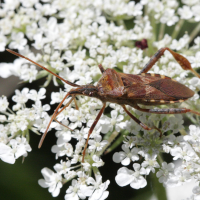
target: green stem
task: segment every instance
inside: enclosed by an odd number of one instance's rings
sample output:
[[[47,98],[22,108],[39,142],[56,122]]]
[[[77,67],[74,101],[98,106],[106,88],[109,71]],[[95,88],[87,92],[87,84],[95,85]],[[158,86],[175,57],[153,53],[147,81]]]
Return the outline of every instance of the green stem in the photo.
[[[185,21],[186,20],[181,19],[181,21],[180,19],[177,25],[176,25],[172,34],[172,39],[175,39],[178,35],[181,29],[181,28],[183,25]]]
[[[47,77],[47,79],[43,86],[43,87],[47,87],[52,79],[52,74],[49,74]]]
[[[122,131],[124,132],[120,132],[120,137],[118,138],[117,139],[111,146],[112,147],[110,147],[106,150],[105,154],[109,153],[119,146],[121,144],[122,144],[123,141],[125,136],[129,135],[131,133],[128,131]]]
[[[93,172],[95,176],[96,179],[96,176],[100,174],[99,169],[96,167],[92,167]]]
[[[149,14],[148,11],[148,7],[149,6],[145,5],[144,10],[144,16],[147,16]]]
[[[10,113],[15,114],[9,107],[7,108]]]
[[[115,131],[105,136],[104,139],[108,141],[108,144],[104,146],[104,147],[99,153],[100,155],[110,146],[113,141],[119,134],[119,133]],[[108,151],[110,148],[105,152],[108,153]]]
[[[162,183],[159,182],[157,176],[156,178],[156,174],[154,173],[152,173],[150,174],[152,182],[152,187],[153,193],[156,197],[156,199],[161,200],[167,200],[167,195],[166,190]]]
[[[155,19],[153,14],[150,15],[151,24],[153,28],[153,29],[152,33],[153,31],[152,44],[155,40],[156,42],[156,30],[157,28]]]
[[[116,20],[116,22],[118,26],[122,26],[126,29],[127,29],[125,24],[124,21],[125,20],[120,19],[118,20]]]
[[[162,23],[160,26],[159,34],[158,39],[159,40],[163,39],[164,34],[165,30],[165,24]]]
[[[193,40],[195,37],[200,31],[200,22],[196,27],[191,33],[189,37],[190,37],[188,44],[192,41],[193,41]]]
[[[156,41],[156,36],[157,38],[156,34],[156,30],[157,28],[156,24],[155,20],[156,21],[152,12],[150,15],[150,23],[152,27],[153,31],[152,29],[152,34],[153,34],[150,40],[148,40],[148,56],[152,57],[150,56],[152,56],[154,52],[153,43],[154,42]]]
[[[157,159],[160,165],[164,162],[163,161],[162,157],[158,154],[157,158],[159,159]]]

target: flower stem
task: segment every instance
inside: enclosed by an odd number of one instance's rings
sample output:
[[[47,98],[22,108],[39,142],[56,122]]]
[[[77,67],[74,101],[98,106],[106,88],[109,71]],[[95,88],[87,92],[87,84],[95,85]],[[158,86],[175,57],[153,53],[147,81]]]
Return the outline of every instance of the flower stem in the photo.
[[[178,35],[181,29],[181,28],[183,25],[185,21],[186,20],[181,19],[175,27],[173,32],[172,35],[172,39],[175,39]]]
[[[109,134],[109,137],[106,137],[107,135],[103,138],[108,141],[108,144],[104,146],[104,148],[100,151],[100,155],[110,146],[113,141],[119,134],[118,132],[114,131],[113,133]],[[106,151],[107,152],[110,148]]]
[[[158,40],[161,40],[163,38],[165,30],[165,24],[163,23],[161,23],[159,33]]]
[[[93,172],[96,178],[96,175],[99,175],[100,173],[98,168],[96,167],[92,167]]]
[[[152,185],[152,189],[157,200],[158,199],[167,200],[167,196],[165,186],[164,188],[163,184],[158,181],[158,178],[157,178],[155,173],[151,173],[150,177],[151,175]]]
[[[7,108],[10,113],[15,114],[9,107]]]
[[[161,165],[163,161],[162,157],[158,154],[158,156],[157,156],[159,164]]]
[[[200,31],[200,22],[196,27],[191,33],[189,37],[190,37],[188,44],[192,41],[193,41],[193,40],[195,37]]]

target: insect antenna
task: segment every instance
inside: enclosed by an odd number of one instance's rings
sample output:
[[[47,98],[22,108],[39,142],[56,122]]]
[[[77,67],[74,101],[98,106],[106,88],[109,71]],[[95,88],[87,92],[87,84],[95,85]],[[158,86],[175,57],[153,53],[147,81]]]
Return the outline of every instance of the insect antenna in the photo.
[[[41,147],[44,140],[47,134],[49,128],[52,122],[66,107],[70,105],[70,104],[74,99],[75,103],[76,109],[78,109],[78,106],[75,100],[75,95],[72,95],[72,97],[66,105],[58,112],[59,108],[60,108],[67,97],[71,95],[72,94],[68,93],[66,95],[57,107],[53,114],[49,123],[39,143],[38,148],[40,148]],[[31,62],[44,70],[45,70],[55,76],[59,79],[66,83],[66,84],[70,85],[74,87],[81,87],[80,85],[73,83],[64,79],[58,75],[41,65],[26,57],[16,52],[9,49],[5,49],[9,52],[15,55],[25,59]],[[58,123],[70,129],[71,130],[70,128],[64,125],[58,121],[56,120]]]
[[[41,68],[47,71],[58,78],[59,79],[66,83],[66,84],[70,85],[74,87],[80,87],[80,85],[78,85],[69,81],[66,80],[61,77],[48,69],[41,65],[26,57],[16,52],[9,49],[6,49],[7,51],[15,55],[23,58],[31,62]]]

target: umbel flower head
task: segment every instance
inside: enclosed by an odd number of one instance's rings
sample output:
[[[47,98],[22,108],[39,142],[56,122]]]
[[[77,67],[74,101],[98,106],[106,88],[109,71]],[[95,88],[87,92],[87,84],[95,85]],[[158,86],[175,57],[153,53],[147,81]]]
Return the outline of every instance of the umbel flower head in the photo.
[[[199,117],[190,113],[184,114],[173,114],[170,110],[184,108],[196,112],[200,112],[200,103],[199,99],[200,79],[182,68],[179,64],[185,63],[184,56],[196,72],[200,66],[200,2],[196,0],[169,1],[165,0],[143,0],[139,1],[107,0],[70,0],[66,1],[58,0],[14,0],[16,1],[6,0],[0,6],[0,51],[3,52],[7,48],[13,49],[28,58],[38,63],[53,73],[61,77],[63,81],[59,81],[56,77],[44,70],[40,70],[26,59],[18,58],[12,63],[0,63],[0,77],[6,78],[12,75],[19,77],[24,82],[32,82],[44,77],[46,81],[39,90],[24,88],[16,91],[11,100],[15,103],[11,108],[6,96],[0,97],[0,159],[4,162],[12,164],[20,157],[26,157],[31,150],[30,135],[34,134],[45,133],[51,118],[53,104],[62,104],[53,116],[54,121],[49,125],[48,130],[54,130],[57,140],[51,150],[55,155],[56,160],[53,171],[46,166],[41,171],[44,178],[39,180],[39,186],[46,188],[56,198],[66,183],[70,184],[63,198],[73,200],[82,199],[97,200],[105,200],[109,195],[109,188],[113,183],[102,175],[100,166],[109,169],[102,154],[112,152],[117,146],[121,145],[121,150],[113,152],[113,162],[122,165],[116,172],[115,181],[121,187],[130,186],[133,190],[143,188],[150,184],[147,180],[147,176],[152,174],[165,186],[178,186],[194,179],[197,183],[191,199],[199,199],[199,162],[200,136]],[[114,69],[117,73],[137,74],[141,71],[155,53],[164,46],[172,49],[171,53],[166,50],[149,71],[149,77],[167,76],[191,89],[195,94],[188,100],[178,104],[146,106],[142,106],[140,111],[130,106],[123,109],[120,105],[112,103],[103,104],[107,108],[94,127],[92,125],[96,118],[102,110],[102,102],[97,98],[90,98],[91,93],[77,96],[70,95],[72,100],[65,98],[74,86],[83,85],[96,86],[105,69]],[[52,92],[49,104],[43,104],[43,100],[46,96],[51,81],[60,88],[59,92]],[[90,127],[93,127],[88,143],[88,148],[84,150],[85,158],[83,163],[83,152]],[[154,109],[158,114],[140,112],[148,109]],[[171,162],[165,160],[163,153],[171,156]],[[181,166],[176,166],[172,160],[181,160]],[[172,113],[168,115],[161,115],[161,109]],[[137,122],[134,117],[143,123],[143,128]],[[185,125],[184,121],[186,117],[189,122]],[[141,91],[136,95],[143,95]],[[119,91],[112,90],[113,94]],[[191,25],[188,30],[187,24]],[[150,91],[145,90],[145,94]],[[149,131],[147,127],[152,127]],[[172,91],[173,87],[168,90]]]

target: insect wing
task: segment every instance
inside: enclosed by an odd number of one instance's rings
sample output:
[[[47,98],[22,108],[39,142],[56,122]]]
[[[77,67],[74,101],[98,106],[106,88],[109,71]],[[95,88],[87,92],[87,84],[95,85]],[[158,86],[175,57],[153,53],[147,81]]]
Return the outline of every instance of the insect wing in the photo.
[[[177,99],[187,99],[193,96],[194,94],[194,92],[184,85],[178,82],[175,82],[169,79],[160,79],[160,80],[152,82],[149,85],[153,87],[167,95],[171,97],[173,97]]]
[[[136,75],[126,74],[120,73],[127,95],[127,97],[136,100],[136,99],[155,100],[175,101],[181,99],[187,99],[193,96],[194,92],[187,87],[175,81],[168,77],[157,74],[148,74]]]

